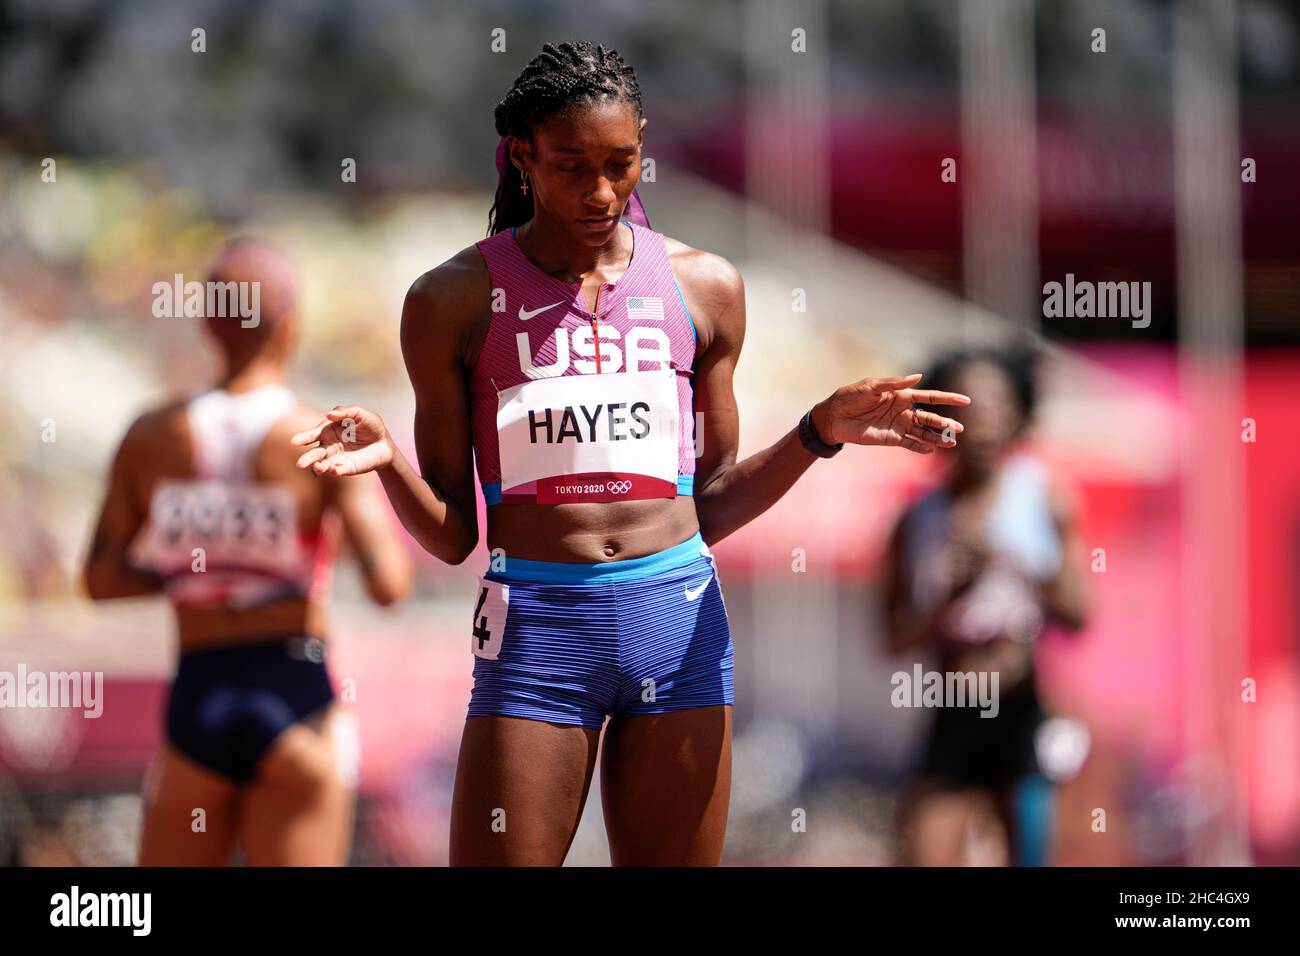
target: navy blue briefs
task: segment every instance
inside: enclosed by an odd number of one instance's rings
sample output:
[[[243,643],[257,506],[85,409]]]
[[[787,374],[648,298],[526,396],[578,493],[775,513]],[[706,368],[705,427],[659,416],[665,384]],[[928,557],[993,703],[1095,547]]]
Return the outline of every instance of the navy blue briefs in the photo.
[[[182,754],[211,770],[243,783],[251,780],[264,753],[285,729],[328,706],[335,697],[324,662],[325,645],[320,639],[300,636],[274,639],[251,644],[211,648],[182,654],[166,709],[167,740]]]

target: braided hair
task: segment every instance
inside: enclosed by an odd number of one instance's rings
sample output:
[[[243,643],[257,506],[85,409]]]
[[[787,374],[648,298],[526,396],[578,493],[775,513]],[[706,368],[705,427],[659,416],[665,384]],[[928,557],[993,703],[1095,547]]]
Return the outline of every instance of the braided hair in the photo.
[[[518,168],[508,160],[507,136],[531,141],[534,125],[607,96],[621,98],[633,106],[638,124],[643,115],[640,91],[633,70],[615,50],[585,41],[543,45],[542,51],[529,62],[494,111],[495,128],[501,138],[495,155],[499,178],[493,206],[489,214],[489,236],[526,222],[533,216],[533,194],[521,192],[522,177]],[[623,215],[650,226],[635,190]]]

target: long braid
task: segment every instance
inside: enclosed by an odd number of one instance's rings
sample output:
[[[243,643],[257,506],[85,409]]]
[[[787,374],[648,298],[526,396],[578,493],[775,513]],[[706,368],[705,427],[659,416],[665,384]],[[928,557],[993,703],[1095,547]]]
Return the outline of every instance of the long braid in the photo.
[[[530,140],[536,124],[606,96],[624,99],[634,107],[638,124],[642,116],[641,94],[633,71],[615,50],[585,41],[544,44],[541,52],[530,61],[494,110],[495,127],[499,136]],[[524,194],[521,190],[522,175],[506,155],[503,138],[497,154],[499,181],[489,219],[488,236],[528,221],[533,215],[532,193]],[[630,212],[633,207],[645,218],[635,194],[628,204]]]

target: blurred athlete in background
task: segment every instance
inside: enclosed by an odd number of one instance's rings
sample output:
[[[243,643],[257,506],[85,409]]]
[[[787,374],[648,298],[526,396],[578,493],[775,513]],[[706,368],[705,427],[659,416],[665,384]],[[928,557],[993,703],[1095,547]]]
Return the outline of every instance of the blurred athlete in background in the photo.
[[[1055,789],[1039,755],[1047,750],[1044,735],[1065,728],[1048,724],[1038,698],[1033,663],[1033,643],[1049,620],[1073,631],[1083,627],[1085,610],[1080,545],[1072,499],[1052,482],[1044,464],[1021,441],[1036,403],[1032,359],[1027,351],[968,351],[945,358],[926,375],[935,386],[970,395],[971,405],[952,413],[966,428],[941,484],[909,505],[892,531],[884,582],[890,650],[918,658],[926,649],[937,652],[941,673],[998,673],[998,713],[988,718],[975,706],[937,708],[916,783],[906,802],[903,832],[905,861],[916,865],[960,865],[967,828],[985,803],[991,803],[1005,831],[1011,862],[1024,866],[1047,863],[1053,826]]]
[[[406,596],[410,585],[410,562],[373,478],[315,480],[296,468],[289,437],[317,419],[285,386],[285,372],[300,331],[295,266],[282,252],[260,241],[239,238],[220,252],[208,277],[226,291],[258,289],[259,316],[251,323],[230,303],[225,317],[208,312],[207,326],[222,364],[216,383],[141,415],[129,429],[113,460],[106,497],[83,574],[93,600],[166,593],[175,607],[181,655],[166,711],[166,741],[146,780],[141,865],[223,865],[238,846],[249,865],[343,865],[348,857],[359,752],[352,716],[336,700],[325,664],[326,602],[340,530],[358,561],[371,599],[386,607]]]

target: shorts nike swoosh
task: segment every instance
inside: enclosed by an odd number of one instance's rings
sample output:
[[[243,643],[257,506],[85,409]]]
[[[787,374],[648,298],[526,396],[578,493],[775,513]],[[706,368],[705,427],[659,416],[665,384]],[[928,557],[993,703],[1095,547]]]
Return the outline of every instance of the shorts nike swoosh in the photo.
[[[696,600],[702,592],[712,580],[712,576],[704,582],[693,591],[688,587],[684,588],[686,600],[691,601]]]
[[[542,312],[546,311],[564,303],[561,301],[536,309],[530,311],[521,306],[519,310],[518,317],[520,321],[527,321],[534,317]]]

